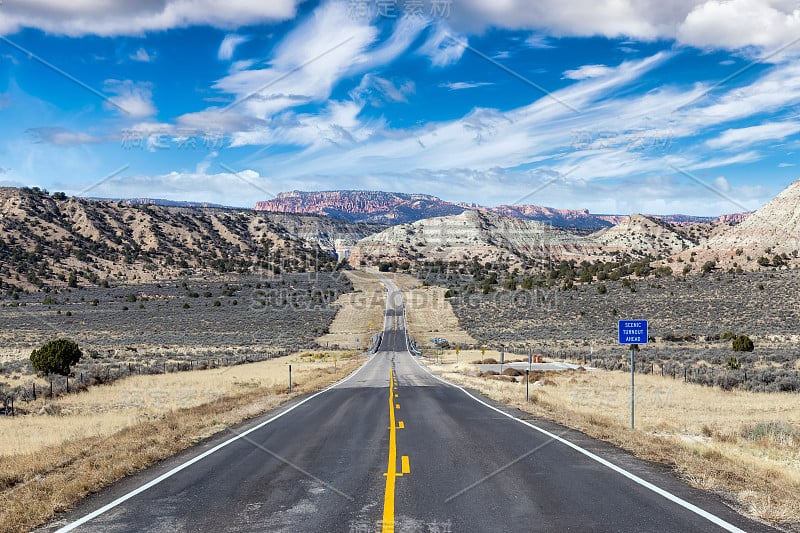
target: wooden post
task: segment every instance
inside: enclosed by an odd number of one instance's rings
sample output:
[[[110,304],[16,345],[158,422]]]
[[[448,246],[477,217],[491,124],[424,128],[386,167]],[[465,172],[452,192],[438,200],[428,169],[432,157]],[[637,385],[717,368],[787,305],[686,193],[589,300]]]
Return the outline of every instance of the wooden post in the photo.
[[[36,399],[36,390],[35,381],[32,385],[33,400],[35,401]]]
[[[292,367],[293,366],[289,365],[289,394],[293,393],[292,392]]]

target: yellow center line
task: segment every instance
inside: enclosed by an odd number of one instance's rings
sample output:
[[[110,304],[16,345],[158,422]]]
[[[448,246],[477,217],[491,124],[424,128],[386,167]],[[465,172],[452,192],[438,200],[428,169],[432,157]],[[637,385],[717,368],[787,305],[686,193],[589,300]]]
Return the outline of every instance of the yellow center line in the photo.
[[[393,370],[390,370],[390,384],[389,403],[390,423],[389,428],[390,432],[388,462],[386,476],[386,480],[382,526],[382,533],[394,533],[394,518],[395,488],[397,472],[396,425],[394,400],[394,383]]]

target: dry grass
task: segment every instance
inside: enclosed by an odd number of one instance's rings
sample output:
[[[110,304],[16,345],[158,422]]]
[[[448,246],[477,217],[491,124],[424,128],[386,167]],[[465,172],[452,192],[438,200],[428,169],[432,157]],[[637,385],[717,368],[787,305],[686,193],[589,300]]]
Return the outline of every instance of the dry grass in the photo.
[[[362,362],[351,353],[320,355],[305,353],[264,362],[219,369],[163,375],[137,376],[118,381],[111,385],[94,387],[87,392],[58,399],[43,405],[42,412],[60,413],[56,415],[39,414],[0,419],[0,527],[1,532],[25,531],[49,519],[57,512],[65,510],[90,493],[167,457],[231,425],[274,408],[294,396],[319,389],[353,371]],[[293,365],[294,395],[288,395],[288,363]],[[338,373],[333,372],[333,358],[337,359]]]
[[[316,339],[317,343],[322,346],[337,346],[343,349],[362,349],[369,346],[369,339],[382,328],[383,318],[386,302],[384,289],[379,280],[375,275],[365,271],[347,271],[346,274],[352,283],[354,288],[353,292],[341,295],[334,303],[340,307],[329,329],[329,333]],[[354,341],[359,338],[359,342]]]
[[[784,393],[758,393],[715,389],[658,376],[636,375],[636,431],[630,432],[630,377],[627,373],[603,371],[572,371],[547,373],[545,386],[531,388],[531,402],[526,404],[523,384],[492,378],[475,377],[475,366],[462,364],[432,366],[451,381],[477,389],[494,399],[574,428],[628,450],[643,458],[672,465],[679,474],[694,486],[726,495],[747,515],[796,528],[800,523],[800,395]]]

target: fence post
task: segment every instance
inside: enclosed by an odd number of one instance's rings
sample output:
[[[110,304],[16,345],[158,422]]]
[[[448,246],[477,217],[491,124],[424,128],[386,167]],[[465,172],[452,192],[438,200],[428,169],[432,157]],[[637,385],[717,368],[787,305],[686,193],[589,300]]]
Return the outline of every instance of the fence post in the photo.
[[[526,391],[526,403],[529,402],[529,376],[530,370],[526,369],[525,371]]]
[[[35,381],[32,385],[33,399],[35,402],[36,398],[36,390]]]
[[[69,376],[65,376],[66,384],[66,392],[68,393],[70,392],[69,387]]]
[[[292,392],[292,367],[293,366],[289,365],[289,394],[293,393]]]

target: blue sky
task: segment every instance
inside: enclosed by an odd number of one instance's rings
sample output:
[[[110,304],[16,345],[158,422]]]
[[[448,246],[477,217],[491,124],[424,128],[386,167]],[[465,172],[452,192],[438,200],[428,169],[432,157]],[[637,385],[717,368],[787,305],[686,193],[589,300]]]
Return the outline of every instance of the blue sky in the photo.
[[[525,203],[609,213],[677,213],[712,215],[754,209],[799,178],[797,153],[800,143],[800,11],[797,4],[781,0],[620,0],[615,2],[547,0],[347,0],[320,2],[228,0],[223,5],[209,0],[83,1],[5,0],[0,9],[0,185],[37,186],[92,197],[151,197],[248,206],[286,190],[374,189],[435,194],[447,200],[491,205]]]

